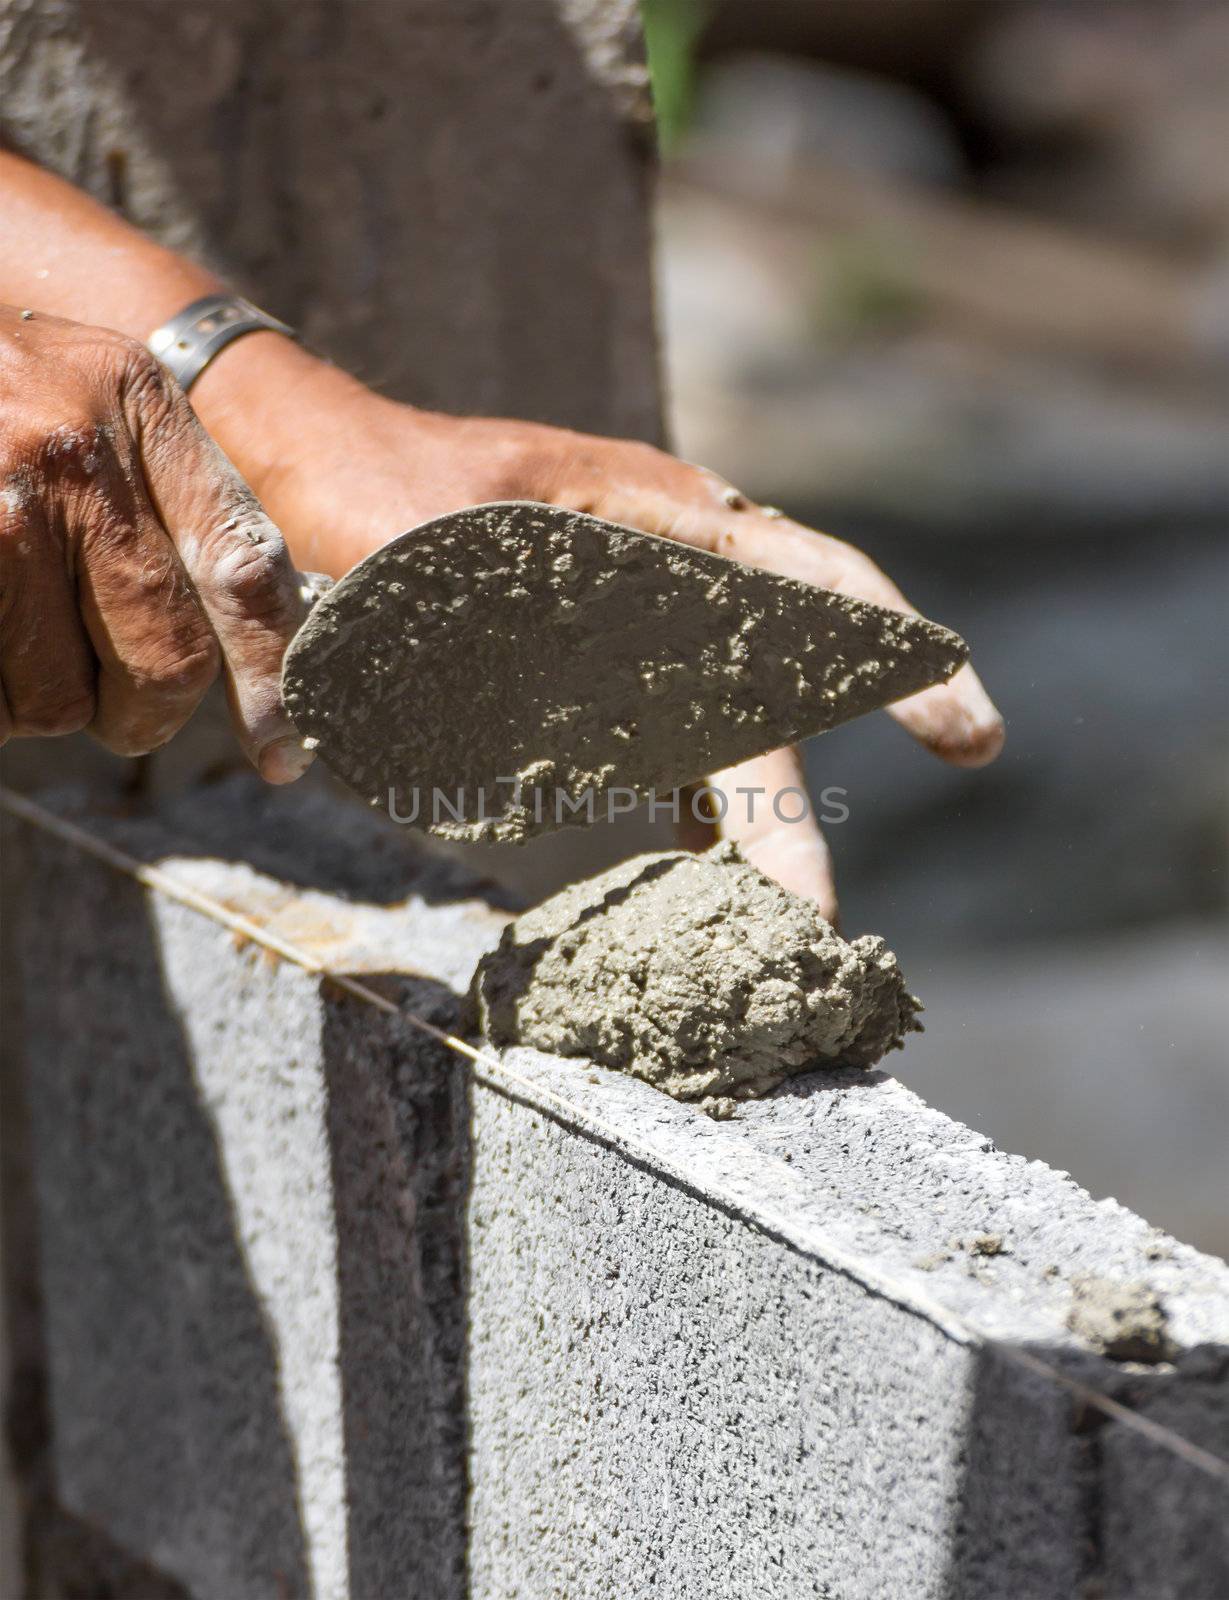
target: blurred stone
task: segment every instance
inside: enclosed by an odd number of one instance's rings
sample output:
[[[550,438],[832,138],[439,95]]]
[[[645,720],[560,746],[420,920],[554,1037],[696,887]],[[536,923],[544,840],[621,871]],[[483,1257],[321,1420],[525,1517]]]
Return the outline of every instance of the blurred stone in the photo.
[[[705,36],[706,48],[712,52],[753,48],[795,53],[893,76],[915,83],[941,81],[972,38],[976,38],[985,25],[986,0],[855,0],[710,0],[712,17]]]
[[[962,174],[964,163],[950,126],[935,104],[914,91],[884,78],[837,69],[825,64],[760,51],[720,58],[705,75],[697,109],[697,134],[735,136],[746,151],[765,161],[789,165],[795,158],[822,159],[849,169],[927,181],[951,181]]]
[[[659,296],[675,441],[682,454],[722,472],[747,492],[769,501],[816,501],[919,525],[975,528],[983,537],[996,526],[1218,517],[1229,495],[1229,461],[1224,445],[1229,418],[1223,391],[1153,372],[1133,376],[1077,355],[1011,344],[910,299],[907,264],[878,238],[750,217],[737,199],[665,183],[659,209]]]
[[[1201,0],[1177,6],[1152,0],[1119,0],[1113,5],[1079,0],[1066,5],[1036,4],[1008,8],[971,48],[964,75],[987,128],[1004,144],[1002,161],[988,174],[991,187],[1044,211],[1124,234],[1187,246],[1212,244],[1229,236],[1229,98],[1224,91],[1229,69],[1229,11]]]

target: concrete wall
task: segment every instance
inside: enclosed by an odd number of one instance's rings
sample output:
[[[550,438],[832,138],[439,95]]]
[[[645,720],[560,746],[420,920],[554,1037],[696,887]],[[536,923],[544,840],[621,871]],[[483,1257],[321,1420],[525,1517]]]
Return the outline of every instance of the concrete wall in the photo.
[[[635,0],[103,0],[3,0],[0,4],[0,140],[68,178],[163,242],[206,262],[303,331],[312,345],[394,398],[462,412],[490,411],[656,440],[661,430],[648,249],[649,105]],[[39,1289],[34,1269],[18,1041],[19,993],[4,958],[0,1116],[5,1332],[0,1338],[0,1402],[13,1420],[0,1447],[0,1526],[14,1521],[7,1442],[45,1530],[53,1523],[57,1564],[96,1588],[103,1573],[118,1593],[145,1593],[153,1581],[79,1528],[60,1537],[60,1512],[44,1492]],[[21,787],[87,774],[97,791],[124,792],[133,769],[79,737],[7,746],[0,760],[4,782]],[[240,757],[217,705],[146,766],[140,781],[160,789]],[[0,1543],[0,1594],[7,1600],[22,1586],[20,1551],[6,1524]],[[566,876],[579,848],[573,841],[553,869]],[[47,1600],[49,1577],[34,1575],[36,1600]]]
[[[216,267],[302,329],[311,343],[392,396],[447,410],[509,412],[601,431],[654,437],[660,428],[645,205],[651,115],[634,0],[176,0],[8,0],[0,12],[0,137],[32,154],[169,244]]]
[[[21,855],[41,895],[65,910],[21,929],[38,1076],[32,1083],[56,1495],[71,1513],[199,1599],[439,1596],[901,1597],[983,1600],[1210,1597],[1229,1590],[1229,1270],[932,1111],[886,1074],[816,1073],[719,1124],[620,1075],[518,1049],[475,1066],[408,1025],[62,842],[22,827]],[[309,792],[277,797],[234,783],[199,791],[141,823],[87,814],[85,826],[440,1025],[457,1025],[460,989],[500,922],[473,882],[411,853],[402,835]],[[1173,1360],[1148,1367],[1105,1358],[1066,1326],[1077,1279],[1149,1284],[1162,1298]]]
[[[1226,1593],[1222,1478],[1186,1442],[1224,1454],[1225,1271],[927,1110],[891,1079],[820,1076],[719,1126],[616,1076],[520,1052],[477,1073],[417,1033],[72,850],[20,829],[5,834],[5,868],[28,874],[23,922],[3,918],[29,972],[29,1071],[4,1084],[5,1262],[18,1371],[10,1406],[23,1480],[39,1511],[25,1567],[35,1597],[108,1592],[133,1600],[639,1595],[1148,1596]],[[9,0],[0,13],[0,132],[173,244],[211,260],[370,381],[423,404],[506,411],[652,437],[659,427],[646,262],[644,99],[631,0],[363,0],[90,0]],[[177,852],[176,871],[426,1014],[444,1020],[494,923],[470,884],[411,859],[349,808],[213,789],[122,835],[138,853]],[[1090,1270],[1160,1288],[1179,1360],[1163,1369],[1129,1369],[1085,1351],[1064,1326],[1073,1277]],[[1073,1398],[1050,1368],[1118,1397],[1126,1417]],[[22,1203],[28,1109],[35,1138],[38,1219]],[[968,1242],[997,1230],[1010,1253],[984,1258]],[[3,993],[6,1047],[16,1035],[12,981]],[[9,781],[33,762],[5,755]]]

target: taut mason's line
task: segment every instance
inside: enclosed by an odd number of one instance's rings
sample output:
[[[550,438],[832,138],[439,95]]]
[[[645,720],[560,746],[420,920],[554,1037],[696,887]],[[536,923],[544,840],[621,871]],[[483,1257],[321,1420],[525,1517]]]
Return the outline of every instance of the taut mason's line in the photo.
[[[239,913],[1,784],[0,809],[99,860],[113,869],[332,984],[364,1003],[410,1024],[472,1063],[474,1079],[507,1098],[514,1089],[532,1102],[551,1101],[557,1116],[659,1172],[664,1166],[661,1154],[543,1085],[520,1074],[495,1057],[391,1001],[362,982],[328,967],[321,959]],[[1096,1390],[1091,1389],[1032,1354],[991,1337],[947,1307],[825,1240],[820,1259],[867,1290],[923,1317],[952,1340],[966,1346],[990,1348],[1016,1367],[1054,1382],[1083,1403],[1220,1480],[1229,1482],[1229,1462]],[[795,1228],[765,1207],[750,1215],[737,1208],[744,1219],[798,1250]],[[670,1174],[691,1192],[703,1194],[692,1177],[681,1171]]]

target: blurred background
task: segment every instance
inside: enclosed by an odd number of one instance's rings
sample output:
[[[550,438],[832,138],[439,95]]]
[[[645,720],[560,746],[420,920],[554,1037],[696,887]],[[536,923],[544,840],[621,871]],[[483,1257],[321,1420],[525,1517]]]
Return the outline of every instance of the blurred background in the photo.
[[[1010,729],[1005,756],[980,774],[942,768],[882,716],[814,740],[808,756],[813,783],[847,788],[850,820],[831,830],[848,932],[882,932],[927,1006],[927,1032],[891,1065],[923,1096],[1014,1150],[1048,1161],[1206,1249],[1229,1253],[1229,948],[1225,913],[1229,648],[1229,6],[1157,0],[644,0],[664,162],[659,207],[660,306],[675,447],[759,498],[867,548],[924,612],[962,631]]]

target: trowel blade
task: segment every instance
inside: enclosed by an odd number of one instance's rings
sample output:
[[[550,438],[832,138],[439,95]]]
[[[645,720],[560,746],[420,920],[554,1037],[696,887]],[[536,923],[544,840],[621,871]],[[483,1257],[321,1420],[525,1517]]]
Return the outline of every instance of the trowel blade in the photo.
[[[317,603],[285,655],[283,691],[289,714],[332,771],[371,802],[438,834],[465,839],[512,840],[608,814],[610,794],[663,797],[707,773],[839,724],[949,678],[968,655],[962,639],[938,625],[582,514],[528,502],[503,502],[456,512],[412,529],[363,560]]]

